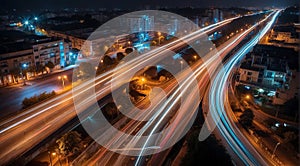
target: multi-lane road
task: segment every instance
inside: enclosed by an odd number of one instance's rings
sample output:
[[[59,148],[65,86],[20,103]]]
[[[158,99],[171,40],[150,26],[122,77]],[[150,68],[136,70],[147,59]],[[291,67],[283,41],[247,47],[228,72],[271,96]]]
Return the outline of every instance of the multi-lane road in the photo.
[[[170,43],[161,48],[156,49],[152,51],[137,57],[133,60],[122,64],[121,67],[105,73],[91,80],[85,82],[73,88],[73,94],[71,91],[63,94],[57,97],[47,101],[33,108],[29,109],[22,113],[5,120],[0,123],[0,148],[1,146],[0,160],[2,164],[7,162],[25,152],[40,142],[52,133],[61,127],[76,116],[78,112],[77,111],[83,111],[95,103],[95,96],[90,96],[86,98],[81,98],[80,103],[76,108],[75,112],[73,101],[77,94],[78,96],[95,88],[97,99],[102,98],[111,92],[110,79],[113,75],[124,75],[130,73],[132,69],[142,64],[145,66],[150,65],[157,58],[162,55],[163,51],[167,48],[171,49],[179,47],[183,43],[178,40]],[[185,40],[194,40],[201,36],[222,26],[237,18],[232,18],[210,26],[185,36]]]
[[[248,165],[263,165],[276,164],[262,153],[261,153],[260,149],[252,145],[253,141],[250,140],[246,137],[244,135],[236,125],[237,121],[233,113],[230,108],[228,100],[227,90],[228,88],[228,79],[230,75],[233,68],[238,64],[242,57],[248,53],[251,50],[273,25],[280,12],[281,11],[277,11],[268,21],[264,28],[257,34],[248,42],[237,51],[231,58],[227,60],[223,68],[221,68],[215,73],[217,73],[212,82],[206,101],[208,106],[205,109],[209,109],[208,120],[206,125],[211,126],[216,126],[220,135],[223,140],[232,151],[236,156],[242,160],[242,162]]]
[[[0,110],[1,110],[0,114],[1,120],[9,115],[14,114],[22,109],[22,103],[23,99],[27,97],[27,98],[31,97],[35,95],[38,95],[44,92],[59,91],[63,90],[62,89],[62,83],[58,78],[59,75],[66,75],[69,79],[66,79],[65,84],[67,87],[73,81],[69,78],[71,78],[72,70],[62,72],[53,74],[51,73],[40,78],[34,80],[26,81],[26,85],[15,85],[11,87],[4,87],[0,89],[0,101],[2,102],[0,106]]]
[[[112,148],[112,147],[117,148],[121,151],[124,150],[124,151],[132,149],[136,145],[141,148],[134,148],[139,150],[139,154],[136,159],[135,164],[138,165],[142,164],[144,160],[143,156],[150,150],[155,150],[155,148],[162,148],[169,144],[170,144],[170,139],[178,136],[178,133],[184,133],[185,127],[188,125],[183,123],[193,121],[192,115],[195,115],[197,108],[194,108],[194,110],[187,109],[185,108],[174,117],[168,117],[172,123],[167,127],[171,126],[169,134],[164,135],[159,138],[154,138],[148,137],[146,140],[142,141],[142,146],[138,144],[140,140],[135,138],[135,139],[127,141],[129,136],[121,133],[117,135],[111,136],[109,142],[105,147]],[[191,81],[191,77],[190,73],[186,72],[181,73],[179,77],[184,79],[184,86],[178,89],[185,91],[184,87],[189,87],[188,90],[192,90],[193,92],[189,91],[189,95],[193,98],[197,91],[193,91],[193,88],[206,89],[208,85],[209,81],[209,74],[213,74],[213,70],[214,71],[219,67],[221,63],[223,58],[258,25],[257,24],[245,31],[218,48],[220,53],[211,53],[204,57],[202,57],[202,61],[192,66],[196,78],[198,79],[199,85],[194,87],[190,85]],[[89,160],[80,164],[87,165],[102,165],[113,164],[120,165],[123,163],[130,163],[128,157],[121,155],[116,155],[115,153],[108,151],[104,148],[99,148],[98,152],[93,155]],[[171,109],[169,107],[164,110],[159,109],[155,109],[156,117],[159,120],[153,121],[149,121],[142,125],[142,127],[136,135],[142,135],[146,132],[150,135],[158,131],[166,124],[165,120],[165,116],[169,113]],[[139,122],[130,121],[127,125],[124,126],[123,131],[127,130],[127,133],[134,133],[141,124],[134,124]],[[171,92],[175,95],[169,97],[167,101],[163,101],[167,105],[183,97],[175,93],[177,89],[169,89],[172,91],[164,91],[168,94]],[[156,156],[155,161],[153,160],[151,164],[157,164],[156,161],[160,161],[160,156]],[[207,66],[210,66],[212,73],[207,73]],[[178,128],[183,129],[176,132],[174,128]],[[186,100],[190,102],[189,105],[194,100],[188,99]],[[200,98],[202,98],[204,93],[200,93]],[[246,164],[251,162],[244,161]],[[273,12],[270,16],[274,16]],[[152,110],[146,110],[150,112],[154,110]],[[267,19],[263,20],[267,22]],[[148,128],[154,125],[154,127]],[[106,136],[106,133],[102,134]],[[124,139],[124,142],[120,141]],[[159,106],[161,104],[156,104]],[[243,160],[240,162],[243,163]],[[170,83],[173,87],[172,83]]]
[[[137,148],[137,155],[136,166],[143,162],[142,156],[154,151],[158,148],[164,148],[171,144],[172,139],[180,138],[197,112],[197,105],[192,104],[194,98],[198,96],[200,100],[202,99],[209,84],[210,76],[214,75],[222,63],[222,59],[259,24],[270,22],[266,25],[271,25],[278,14],[273,12],[267,18],[232,38],[218,48],[218,51],[214,49],[212,50],[198,62],[192,66],[193,76],[190,71],[185,70],[179,73],[178,80],[180,84],[179,88],[175,88],[177,83],[171,83],[166,87],[164,92],[159,91],[153,99],[154,104],[148,112],[134,113],[135,118],[140,120],[126,122],[126,118],[117,122],[116,125],[126,124],[119,130],[128,133],[134,133],[140,137],[132,139],[128,134],[118,132],[114,133],[110,126],[105,126],[101,127],[102,133],[96,136],[107,141],[104,147],[108,148],[112,148],[116,151],[124,151]],[[140,68],[144,66],[150,66],[159,59],[164,58],[169,50],[174,50],[181,47],[184,43],[191,43],[202,37],[207,33],[211,32],[227,24],[231,21],[238,18],[233,18],[213,25],[185,36],[179,40],[174,41],[164,46],[151,51],[122,64],[118,67],[83,83],[73,88],[73,92],[68,92],[13,117],[1,122],[0,127],[0,158],[1,164],[5,163],[30,149],[45,138],[79,114],[83,115],[81,120],[85,121],[90,114],[95,114],[99,110],[96,101],[106,96],[118,88],[121,84],[113,84],[116,86],[111,87],[111,77],[122,78],[134,71],[133,68]],[[230,146],[242,162],[248,164],[265,163],[264,159],[252,148],[251,152],[247,151],[240,145],[243,143],[247,144],[247,140],[243,139],[241,144],[242,135],[235,136],[230,134],[222,134],[228,143],[235,146]],[[93,164],[100,165],[109,163],[114,153],[101,149],[88,161],[88,165]],[[221,117],[222,123],[217,123],[217,126],[221,133],[226,133],[239,129],[230,127],[229,122],[223,122]],[[188,94],[184,101],[181,102],[181,107],[183,111],[179,111],[175,116],[168,115],[176,109],[178,101],[182,100],[183,93]],[[154,136],[156,132],[164,128],[167,123],[167,132],[158,138]],[[124,162],[124,156],[120,155],[114,163],[117,164]],[[217,109],[210,108],[209,114],[213,116],[220,111]],[[193,85],[193,77],[198,79],[199,84]],[[216,94],[212,92],[213,96],[224,96],[224,94]],[[146,133],[153,137],[141,137]],[[161,100],[166,93],[168,98]],[[256,41],[259,37],[252,38]],[[254,45],[254,41],[249,45]],[[95,95],[90,94],[95,91]],[[226,64],[223,68],[227,69]],[[210,102],[215,100],[210,99]],[[168,124],[169,121],[173,122]],[[200,90],[192,89],[196,88]]]

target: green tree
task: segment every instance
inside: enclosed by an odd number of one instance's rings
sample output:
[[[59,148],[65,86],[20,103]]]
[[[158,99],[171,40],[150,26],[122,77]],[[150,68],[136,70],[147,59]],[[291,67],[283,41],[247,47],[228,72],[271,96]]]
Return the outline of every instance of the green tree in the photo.
[[[80,134],[76,131],[71,131],[65,134],[55,142],[58,144],[58,148],[60,153],[61,154],[65,157],[71,157],[80,153],[83,148],[82,144],[81,143],[82,139]]]

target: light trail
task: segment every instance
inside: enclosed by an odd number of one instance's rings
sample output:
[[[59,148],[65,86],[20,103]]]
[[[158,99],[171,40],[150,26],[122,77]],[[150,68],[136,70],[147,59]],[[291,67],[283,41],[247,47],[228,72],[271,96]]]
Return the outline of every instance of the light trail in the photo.
[[[156,118],[161,118],[157,120],[160,122],[163,121],[164,118],[170,110],[170,106],[165,112],[161,110],[164,109],[162,108],[157,110],[160,110],[156,112],[156,116],[153,116],[151,121],[150,119],[137,134],[140,135],[141,135],[146,131],[147,131],[149,126],[153,125],[154,120],[153,119]],[[204,66],[213,64],[212,63],[212,62],[216,62],[216,60],[220,58],[218,57],[220,56],[216,55],[204,62],[208,63],[204,65],[199,68],[196,69],[195,73],[198,73],[195,75],[200,76],[204,71]],[[235,44],[238,39],[240,39],[250,32],[255,26],[254,26],[241,34],[241,35],[230,43],[230,44],[220,51],[221,53],[228,52],[228,49],[234,44]],[[171,105],[175,103],[174,101],[178,101],[180,99],[180,95],[175,95],[179,93],[177,88],[177,90],[174,94],[173,92],[173,96],[169,98],[168,102],[163,105],[165,108],[171,101]],[[146,145],[149,143],[150,139],[150,137],[149,136],[147,140],[144,144],[143,148],[146,150],[148,146],[153,146],[151,145]],[[154,129],[151,130],[151,134],[150,135],[154,133],[157,128],[159,128],[159,125],[163,125],[158,123],[157,123],[154,128]],[[101,158],[102,160],[104,156],[100,155],[95,159],[94,159],[92,163],[88,163],[94,165],[96,160]],[[143,156],[143,152],[142,150],[137,160],[136,165],[138,165],[141,156]],[[134,144],[140,140],[132,140],[130,144]],[[186,81],[187,88],[189,86],[188,81]],[[176,124],[177,128],[179,126],[185,126]],[[120,141],[121,137],[119,137],[116,139]],[[180,88],[178,89],[182,89],[186,90],[186,88]],[[189,78],[184,78],[187,80],[189,80]],[[126,138],[122,138],[123,139],[126,140]],[[196,110],[196,109],[197,108],[193,109]],[[214,65],[217,66],[219,65]],[[129,147],[124,147],[127,148]],[[162,114],[162,118],[161,116]]]
[[[103,86],[114,75],[111,73],[118,74],[127,74],[130,70],[127,71],[123,69],[133,68],[142,63],[150,63],[152,57],[152,60],[160,56],[162,51],[170,47],[175,48],[181,46],[180,40],[187,39],[184,41],[191,41],[203,35],[209,31],[212,31],[228,23],[237,18],[232,18],[205,28],[188,35],[184,38],[175,41],[163,47],[158,48],[145,54],[139,56],[133,61],[121,65],[125,68],[120,70],[115,69],[105,73],[95,78],[85,82],[73,88],[73,93],[70,91],[53,99],[49,100],[14,117],[8,119],[1,122],[0,129],[1,136],[0,139],[0,146],[6,148],[1,148],[0,159],[2,164],[17,156],[44,139],[59,128],[68,121],[76,116],[73,105],[73,98],[86,92],[95,86],[102,85],[100,90],[97,89],[97,97],[98,99],[110,93],[110,88],[107,86]],[[81,104],[82,108],[87,108],[89,101],[90,98],[86,98]],[[43,131],[47,128],[49,129],[33,138],[35,132]],[[51,125],[50,129],[46,126]],[[18,140],[22,138],[22,142]]]
[[[86,86],[93,83],[93,82],[98,81],[95,85],[95,86],[101,84],[105,82],[105,85],[109,85],[111,84],[110,79],[110,77],[114,77],[117,78],[124,73],[120,71],[124,71],[124,68],[127,68],[129,70],[133,67],[140,64],[145,63],[145,61],[151,61],[156,58],[158,58],[156,56],[151,58],[152,57],[148,55],[155,55],[161,52],[162,51],[166,51],[169,47],[172,48],[177,48],[173,45],[177,44],[182,40],[192,41],[200,37],[198,36],[204,35],[208,32],[205,31],[212,31],[222,26],[227,24],[231,21],[241,17],[233,17],[235,18],[228,19],[223,21],[206,27],[187,35],[182,38],[150,51],[150,52],[140,55],[137,59],[133,59],[130,61],[123,64],[118,67],[98,76],[94,79],[84,82],[84,84],[80,84],[77,88],[76,91],[77,89],[76,95],[79,95],[85,92]],[[48,105],[53,102],[58,100],[59,102],[55,103],[55,104],[50,106],[49,109],[59,105],[67,101],[68,100],[70,100],[77,96],[71,96],[66,99],[62,100],[60,100],[64,98],[71,94],[71,92],[67,92],[67,93],[50,100],[39,105],[29,110],[25,113],[22,113],[0,123],[0,126],[3,126],[8,123],[12,122],[17,119],[36,110]],[[33,118],[38,115],[48,110],[47,108],[46,108],[22,120],[20,120],[12,125],[4,129],[0,129],[0,134],[1,134],[10,129],[28,120]],[[128,72],[125,73],[126,75]],[[151,59],[148,58],[150,57]]]
[[[269,18],[267,16],[267,18],[258,23],[250,28],[246,31],[244,32],[230,44],[219,51],[219,52],[220,53],[215,55],[208,60],[204,61],[205,63],[199,68],[195,71],[194,72],[196,77],[199,78],[199,76],[209,67],[207,66],[218,66],[218,63],[217,65],[213,65],[212,61],[213,62],[215,63],[218,62],[220,63],[220,61],[215,61],[218,60],[220,58],[219,55],[220,54],[225,53],[223,52],[232,46],[232,45],[244,35],[248,33],[254,29],[255,27],[263,22]],[[185,80],[184,84],[181,84],[179,88],[173,94],[169,100],[168,98],[168,102],[172,101],[173,103],[174,104],[181,99],[181,95],[176,94],[181,91],[185,92],[188,88],[191,88],[190,81],[194,76],[193,74],[192,76],[188,76]],[[156,116],[160,118],[159,120],[154,127],[149,135],[155,134],[153,133],[156,132],[156,131],[161,122],[167,114],[172,108],[169,107],[163,115],[158,116]],[[140,160],[143,155],[143,151],[142,150],[137,160],[135,166],[139,165]],[[149,142],[151,137],[148,137],[148,138],[143,147],[144,149],[147,145],[148,147],[148,140]],[[216,69],[217,68],[212,68],[210,67],[210,71],[215,71]],[[177,128],[179,126],[181,126],[176,124]],[[172,100],[172,98],[175,98],[175,100]],[[189,94],[192,96],[193,96],[193,94]],[[165,106],[168,104],[166,103],[164,106]],[[198,108],[195,108],[195,112],[196,110]],[[164,109],[166,108],[162,108],[160,109]],[[158,111],[159,113],[162,111]],[[270,13],[269,17],[271,15]],[[146,127],[148,126],[146,125],[145,125]],[[155,118],[157,117],[152,117]],[[153,121],[148,121],[151,122]]]
[[[220,132],[227,142],[231,148],[238,156],[244,163],[246,165],[266,165],[267,163],[263,158],[253,147],[249,142],[243,135],[238,128],[230,118],[232,118],[226,114],[224,102],[227,96],[225,94],[227,86],[227,81],[232,70],[235,65],[239,62],[242,57],[248,53],[269,30],[278,16],[281,11],[277,11],[272,17],[265,27],[253,38],[236,53],[234,55],[224,66],[217,74],[212,83],[210,88],[209,97],[209,114],[211,115],[213,122],[209,122],[207,123],[212,123],[216,124]],[[258,23],[257,24],[261,23],[262,21]],[[221,120],[221,123],[218,121]]]

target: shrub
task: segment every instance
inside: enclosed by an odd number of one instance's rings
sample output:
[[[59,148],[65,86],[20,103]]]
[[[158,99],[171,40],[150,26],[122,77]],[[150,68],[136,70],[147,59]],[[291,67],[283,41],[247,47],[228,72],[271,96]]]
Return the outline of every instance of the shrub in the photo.
[[[35,104],[45,100],[55,95],[56,95],[55,91],[54,91],[47,93],[48,92],[44,92],[39,95],[35,95],[29,98],[26,97],[22,102],[23,108],[27,108]]]

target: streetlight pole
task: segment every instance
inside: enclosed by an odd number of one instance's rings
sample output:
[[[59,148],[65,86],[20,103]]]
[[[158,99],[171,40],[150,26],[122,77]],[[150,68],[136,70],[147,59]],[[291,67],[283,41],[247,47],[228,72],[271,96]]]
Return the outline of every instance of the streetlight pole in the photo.
[[[180,61],[181,67],[181,72],[182,70],[183,60],[182,62],[182,60]]]
[[[62,76],[58,76],[58,79],[63,81],[62,82],[63,90],[65,87],[65,83],[64,79],[67,79],[67,76],[65,74],[62,78]]]
[[[25,62],[21,67],[21,74],[23,81],[23,85],[26,85],[26,74],[25,72],[25,77],[24,79],[23,71],[23,67],[24,69],[28,66],[27,65]]]
[[[272,160],[274,156],[278,146],[280,145],[280,142],[278,142],[274,148],[273,152],[272,153],[272,158],[271,156]]]

